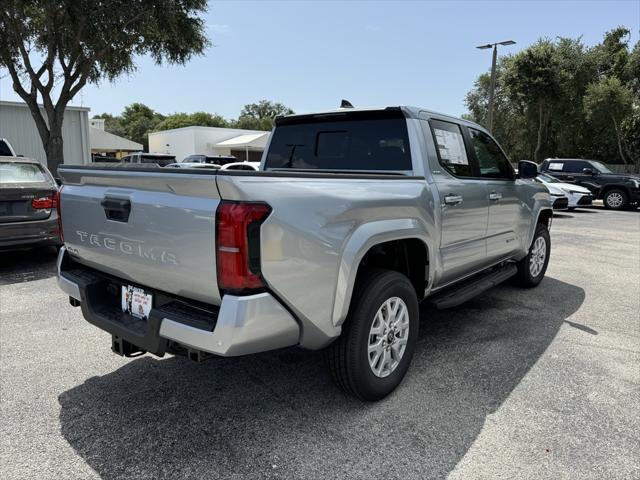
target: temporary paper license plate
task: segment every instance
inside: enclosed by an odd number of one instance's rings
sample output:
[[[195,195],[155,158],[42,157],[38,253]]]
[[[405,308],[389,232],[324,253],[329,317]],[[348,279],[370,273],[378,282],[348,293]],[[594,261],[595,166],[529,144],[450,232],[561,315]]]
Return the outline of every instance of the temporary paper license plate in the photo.
[[[147,294],[143,289],[131,286],[122,286],[122,295],[121,299],[122,311],[138,318],[146,320],[148,319],[152,305],[152,300],[153,298],[151,294]]]

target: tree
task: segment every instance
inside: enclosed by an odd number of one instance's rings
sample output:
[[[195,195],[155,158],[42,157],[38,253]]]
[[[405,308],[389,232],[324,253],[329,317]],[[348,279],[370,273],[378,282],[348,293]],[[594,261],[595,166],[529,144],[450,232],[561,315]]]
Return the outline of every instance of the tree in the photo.
[[[510,99],[520,106],[528,116],[537,118],[537,138],[533,158],[538,162],[542,160],[541,153],[545,128],[549,120],[554,102],[559,98],[560,88],[558,73],[559,69],[554,45],[551,41],[543,39],[527,49],[515,55],[505,73],[504,80]]]
[[[624,86],[618,78],[614,77],[604,77],[599,81],[590,85],[587,90],[584,100],[584,108],[588,119],[598,124],[609,125],[612,129],[615,136],[620,157],[624,163],[628,163],[623,145],[623,141],[622,122],[631,114],[632,110],[633,93],[630,88]]]
[[[123,73],[130,73],[136,69],[134,60],[137,55],[149,55],[158,63],[185,64],[193,55],[201,54],[208,45],[204,21],[196,15],[206,12],[206,0],[107,0],[100,2],[89,0],[3,0],[0,17],[0,66],[8,70],[15,91],[27,104],[33,117],[46,153],[48,166],[54,173],[63,161],[63,147],[62,128],[64,111],[71,100],[88,83],[98,83],[102,80],[113,80]],[[39,100],[43,103],[44,115],[38,104]]]
[[[125,131],[121,121],[121,117],[112,115],[107,113],[103,113],[92,117],[95,119],[104,119],[104,129],[108,132],[126,138],[127,135]]]
[[[257,103],[248,104],[244,106],[238,118],[233,124],[234,128],[261,130],[268,131],[272,129],[273,125],[273,119],[279,115],[283,115],[294,114],[293,110],[280,103],[262,100]]]
[[[154,127],[156,131],[173,129],[191,126],[224,127],[228,126],[229,122],[221,116],[217,114],[213,114],[206,112],[196,112],[191,114],[183,113],[175,113],[166,117],[166,118]]]
[[[640,41],[632,49],[629,43],[629,29],[619,27],[606,33],[601,43],[587,48],[580,38],[575,39],[559,37],[552,41],[542,39],[518,54],[500,57],[497,68],[496,99],[494,121],[494,133],[512,158],[533,158],[539,161],[542,154],[560,157],[597,159],[607,162],[621,160],[620,149],[627,160],[636,162],[640,150],[636,149],[639,124],[637,118],[640,107]],[[470,119],[483,124],[486,115],[489,79],[488,73],[481,73],[465,98]],[[620,83],[619,91],[624,93],[611,104],[596,100],[596,85],[606,78],[616,78]],[[618,128],[617,134],[609,112],[613,107]],[[588,91],[592,92],[588,101],[589,113],[584,106]]]
[[[496,81],[494,93],[494,109],[492,134],[498,139],[501,145],[512,159],[527,159],[532,157],[529,149],[529,143],[530,129],[522,128],[528,121],[525,115],[509,100],[503,79],[504,72],[512,58],[511,56],[500,57],[496,67]],[[473,88],[465,97],[465,103],[470,113],[468,119],[482,125],[486,124],[486,120],[488,109],[488,102],[490,86],[490,73],[488,72],[480,75],[476,81]]]
[[[133,103],[125,108],[120,118],[121,125],[122,125],[125,137],[135,142],[143,144],[144,150],[148,151],[148,133],[154,130],[159,123],[163,121],[165,117],[142,103]]]
[[[635,166],[635,172],[640,174],[640,105],[636,105],[633,109],[633,112],[623,121],[622,126],[623,135],[625,140],[631,161]]]

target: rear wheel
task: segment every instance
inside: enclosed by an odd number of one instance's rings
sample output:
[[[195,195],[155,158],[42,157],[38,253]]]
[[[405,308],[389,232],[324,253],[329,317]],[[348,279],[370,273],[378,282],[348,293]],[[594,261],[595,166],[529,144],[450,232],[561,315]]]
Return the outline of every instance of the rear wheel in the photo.
[[[611,189],[606,192],[603,198],[604,207],[608,209],[621,210],[627,208],[629,203],[627,194],[624,190],[620,189]]]
[[[542,224],[538,224],[535,232],[533,241],[527,256],[518,263],[518,272],[516,278],[518,284],[523,287],[530,288],[537,286],[542,280],[544,276],[549,262],[551,242],[548,228]]]
[[[418,303],[416,293],[408,278],[396,271],[376,270],[366,273],[355,289],[349,316],[345,322],[341,336],[330,346],[327,352],[329,366],[335,381],[344,391],[366,401],[373,401],[381,399],[390,393],[399,385],[406,373],[413,355],[418,333]]]

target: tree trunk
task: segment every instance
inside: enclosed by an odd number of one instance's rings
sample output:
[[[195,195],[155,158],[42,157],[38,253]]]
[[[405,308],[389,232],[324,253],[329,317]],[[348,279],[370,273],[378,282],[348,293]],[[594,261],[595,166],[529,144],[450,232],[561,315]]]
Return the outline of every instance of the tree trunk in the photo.
[[[619,152],[619,154],[622,160],[625,165],[628,163],[624,154],[622,144],[621,133],[619,130],[619,128],[615,118],[611,113],[610,115],[611,119],[613,123],[615,132],[616,134],[617,144]]]
[[[50,128],[49,139],[45,146],[48,168],[54,176],[57,176],[57,169],[59,165],[63,163],[64,159],[63,154],[63,147],[62,126],[61,121],[49,127]]]
[[[539,158],[542,142],[542,135],[544,122],[543,107],[542,103],[538,104],[539,112],[539,120],[538,125],[537,140],[536,147],[534,153],[534,160],[536,163],[540,163],[541,158]]]

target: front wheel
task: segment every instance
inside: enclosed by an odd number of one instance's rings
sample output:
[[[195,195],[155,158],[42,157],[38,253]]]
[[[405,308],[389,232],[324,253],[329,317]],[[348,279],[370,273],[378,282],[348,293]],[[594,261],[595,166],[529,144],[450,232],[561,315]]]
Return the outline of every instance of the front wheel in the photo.
[[[611,189],[604,195],[603,200],[604,207],[608,209],[618,210],[622,210],[627,208],[629,202],[627,193],[621,189]]]
[[[542,280],[545,274],[549,261],[551,245],[549,232],[547,226],[538,223],[532,243],[527,256],[518,263],[517,283],[526,288],[531,288],[537,286]]]
[[[356,286],[348,317],[344,324],[342,334],[329,348],[327,352],[329,366],[334,380],[345,392],[367,401],[376,401],[391,393],[401,382],[407,371],[413,355],[418,334],[419,322],[418,302],[415,290],[407,277],[397,272],[382,270],[366,271]]]

